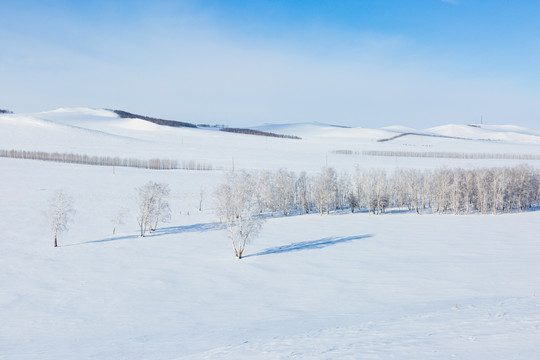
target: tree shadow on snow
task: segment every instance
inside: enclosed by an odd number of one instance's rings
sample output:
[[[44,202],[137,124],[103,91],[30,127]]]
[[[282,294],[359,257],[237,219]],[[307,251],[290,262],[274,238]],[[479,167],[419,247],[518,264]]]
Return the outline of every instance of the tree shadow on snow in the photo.
[[[218,230],[223,228],[223,224],[217,222],[212,223],[202,223],[183,226],[178,226],[162,228],[159,228],[155,231],[151,233],[147,233],[144,238],[148,238],[192,232],[202,232],[214,230]],[[62,245],[63,247],[70,246],[89,244],[98,243],[103,243],[115,241],[142,239],[139,235],[127,235],[125,236],[113,237],[102,239],[97,240],[93,240],[72,244]]]
[[[258,253],[245,255],[244,258],[256,256],[260,256],[298,251],[315,249],[319,249],[339,244],[367,238],[373,237],[373,235],[370,234],[366,235],[343,237],[329,237],[311,241],[306,241],[295,243],[287,245],[279,246],[267,249]]]
[[[139,238],[139,236],[137,235],[125,235],[127,236],[114,237],[96,240],[91,240],[83,242],[71,244],[60,245],[59,247],[64,247],[82,245],[86,244],[101,243],[116,241],[126,240]]]
[[[158,236],[179,234],[183,233],[192,232],[203,232],[217,230],[221,229],[225,226],[219,222],[214,222],[212,223],[203,223],[181,226],[176,226],[163,228],[159,228],[155,231],[145,236],[150,237]]]

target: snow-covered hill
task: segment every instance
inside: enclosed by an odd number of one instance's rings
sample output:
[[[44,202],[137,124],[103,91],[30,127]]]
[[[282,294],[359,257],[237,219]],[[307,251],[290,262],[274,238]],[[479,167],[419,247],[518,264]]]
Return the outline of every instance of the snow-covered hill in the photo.
[[[334,154],[338,150],[346,150],[360,154],[366,151],[390,152],[409,151],[539,154],[540,132],[512,126],[489,126],[475,127],[463,125],[450,125],[421,130],[398,126],[379,129],[359,128],[350,128],[318,123],[286,124],[268,124],[251,128],[279,134],[299,136],[303,140],[283,139],[221,132],[214,128],[176,128],[159,125],[140,119],[119,118],[113,111],[100,109],[78,108],[63,108],[34,114],[0,114],[0,125],[2,132],[0,139],[0,150],[34,150],[52,152],[64,152],[103,156],[137,157],[142,159],[161,158],[209,163],[215,168],[229,168],[233,166],[248,169],[270,169],[287,168],[294,170],[318,171],[322,166],[330,165],[341,170],[349,169],[358,164],[372,163],[376,167],[393,168],[396,164],[393,158],[373,160],[362,157],[345,157]],[[422,167],[439,167],[439,162],[417,164],[416,159],[400,159],[401,166]],[[453,162],[460,166],[471,166],[476,162]],[[509,162],[498,163],[505,166]],[[262,146],[265,150],[259,151]]]
[[[523,160],[502,159],[426,158],[364,155],[362,151],[540,154],[537,131],[509,126],[448,126],[419,130],[398,126],[379,129],[345,128],[320,124],[264,125],[255,129],[303,137],[299,140],[233,134],[211,129],[172,128],[137,119],[122,119],[109,110],[78,108],[30,114],[0,114],[0,149],[27,150],[145,158],[170,158],[212,163],[216,171],[156,170],[81,165],[6,158],[0,158],[0,226],[0,359],[388,359],[535,359],[540,351],[540,272],[539,211],[498,215],[418,215],[393,209],[392,213],[379,216],[345,211],[326,215],[269,216],[259,237],[246,248],[245,259],[237,260],[213,207],[212,193],[223,177],[223,169],[285,169],[315,173],[326,165],[352,173],[357,165],[365,169],[384,168],[488,167],[521,164]],[[140,239],[136,219],[136,188],[151,180],[170,184],[171,220],[149,236]],[[69,231],[59,235],[59,248],[53,248],[53,240],[44,214],[52,195],[59,188],[74,196],[76,215]],[[113,236],[113,220],[120,209],[128,213]],[[539,160],[526,160],[531,167],[540,168]],[[379,142],[405,133],[412,134]],[[198,210],[202,192],[202,211]],[[350,155],[335,150],[350,150]]]

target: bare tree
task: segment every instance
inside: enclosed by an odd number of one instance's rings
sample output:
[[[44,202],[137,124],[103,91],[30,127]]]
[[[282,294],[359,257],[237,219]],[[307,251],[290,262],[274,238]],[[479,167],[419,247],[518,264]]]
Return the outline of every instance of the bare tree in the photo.
[[[445,167],[436,170],[432,177],[433,184],[432,188],[437,194],[436,200],[437,206],[437,212],[440,214],[445,212],[450,206],[450,198],[451,186],[453,179],[452,170]]]
[[[168,198],[170,192],[168,184],[160,183],[156,183],[151,181],[137,189],[139,194],[138,203],[138,208],[139,212],[137,216],[137,220],[140,227],[140,236],[144,237],[147,230],[155,231],[160,221],[167,221],[170,217],[170,209],[167,198]]]
[[[395,169],[393,179],[392,193],[397,207],[400,208],[407,206],[409,210],[411,209],[409,196],[410,188],[407,187],[409,178],[407,170],[401,169]]]
[[[291,212],[295,204],[295,192],[296,178],[294,172],[290,172],[285,169],[280,169],[275,173],[274,178],[274,182],[276,190],[277,202],[279,208],[283,213],[285,215],[289,215]]]
[[[305,171],[302,171],[298,177],[296,186],[297,188],[297,201],[300,203],[297,205],[301,208],[304,213],[309,213],[311,209],[311,180],[308,176]]]
[[[390,200],[388,179],[384,170],[375,170],[372,174],[375,180],[375,192],[372,205],[375,214],[375,210],[378,215],[385,212],[385,209],[389,206]]]
[[[352,192],[351,187],[351,180],[350,176],[347,172],[343,172],[337,177],[336,190],[336,207],[343,211],[345,207],[350,204],[351,196]],[[351,211],[354,212],[354,207]]]
[[[450,183],[449,198],[449,203],[454,215],[459,215],[461,210],[465,208],[464,200],[465,202],[466,185],[464,172],[460,167],[451,171],[452,179]]]
[[[329,214],[335,202],[337,191],[337,187],[336,174],[334,168],[326,167],[315,177],[313,186],[314,200],[315,204],[320,215],[324,213]]]
[[[50,202],[49,208],[47,214],[49,221],[51,229],[54,235],[54,247],[58,247],[57,241],[57,237],[58,233],[68,230],[68,225],[72,220],[75,213],[73,205],[73,198],[61,190],[58,190],[54,195]]]
[[[275,184],[274,177],[272,173],[268,171],[261,171],[256,175],[257,188],[256,194],[255,194],[259,208],[259,212],[270,211],[272,215],[277,211],[278,205],[277,189]]]
[[[489,189],[492,182],[492,172],[488,169],[479,169],[476,177],[475,186],[477,203],[476,208],[480,210],[482,214],[487,213],[489,206]]]
[[[522,211],[539,204],[540,195],[540,172],[526,164],[512,168],[485,168],[481,169],[441,168],[434,170],[399,169],[389,174],[381,169],[363,170],[357,166],[354,178],[345,172],[337,176],[335,170],[327,167],[312,177],[302,171],[297,178],[293,173],[282,169],[276,172],[263,171],[251,176],[256,186],[255,196],[258,212],[262,213],[268,211],[273,214],[278,208],[286,215],[297,208],[303,213],[308,213],[314,208],[322,215],[336,209],[343,209],[348,205],[353,213],[355,208],[366,209],[369,213],[382,214],[388,208],[396,206],[421,214],[428,209],[433,213],[467,214],[476,211],[487,213]]]
[[[256,197],[256,182],[251,175],[245,172],[234,172],[226,173],[224,184],[219,185],[215,193],[215,197],[217,208],[217,215],[226,223],[229,238],[231,241],[236,257],[241,260],[246,245],[257,235],[261,228],[264,219],[260,213]]]

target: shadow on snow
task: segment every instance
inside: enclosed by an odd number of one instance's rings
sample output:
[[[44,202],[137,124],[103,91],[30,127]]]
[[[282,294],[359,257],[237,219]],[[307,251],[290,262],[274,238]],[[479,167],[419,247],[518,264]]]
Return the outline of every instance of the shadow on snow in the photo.
[[[267,249],[258,253],[245,255],[243,258],[283,253],[298,251],[315,249],[319,249],[338,244],[373,237],[373,235],[370,234],[366,235],[343,237],[329,237],[311,241],[306,241],[295,243],[287,245],[279,246]]]
[[[178,234],[190,232],[203,232],[222,229],[225,226],[219,222],[214,222],[212,223],[203,223],[181,226],[176,226],[163,228],[159,228],[155,231],[145,236],[145,237],[149,237]]]
[[[162,228],[159,228],[155,231],[146,235],[145,238],[149,238],[162,236],[178,234],[192,232],[203,232],[222,229],[224,225],[218,222],[212,223],[202,223],[183,226],[178,226]],[[103,243],[117,241],[138,239],[142,238],[138,235],[125,235],[127,236],[112,237],[103,239],[86,241],[74,244],[70,244],[62,245],[62,247],[80,245],[98,243]]]

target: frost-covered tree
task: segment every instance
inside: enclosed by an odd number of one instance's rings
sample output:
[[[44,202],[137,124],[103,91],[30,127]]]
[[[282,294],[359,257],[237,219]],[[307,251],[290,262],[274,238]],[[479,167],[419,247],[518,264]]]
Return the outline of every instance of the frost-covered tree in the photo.
[[[257,190],[255,194],[260,213],[266,211],[270,211],[272,215],[277,211],[278,207],[278,201],[276,185],[274,179],[274,177],[272,173],[268,171],[261,171],[256,175],[252,175],[257,184]]]
[[[315,206],[316,206],[319,213],[321,216],[325,211],[328,215],[332,208],[335,203],[336,194],[337,190],[336,175],[334,168],[326,167],[315,177],[313,184],[313,190]]]
[[[147,231],[155,231],[160,221],[167,221],[170,217],[170,208],[168,202],[168,197],[170,193],[168,184],[160,183],[156,183],[151,181],[137,189],[138,193],[138,212],[137,219],[140,229],[140,236],[144,237]]]
[[[342,172],[337,179],[336,190],[336,207],[342,210],[348,205],[350,205],[350,200],[353,200],[352,203],[354,203],[354,199],[353,199],[354,193],[352,189],[350,175],[346,172]],[[354,212],[354,207],[352,207],[352,212]]]
[[[247,243],[254,239],[260,230],[262,226],[264,219],[260,212],[257,200],[256,193],[257,183],[252,175],[245,172],[232,171],[226,174],[223,183],[219,185],[215,192],[216,210],[218,216],[225,222],[229,238],[231,241],[235,255],[239,259],[241,259]]]
[[[403,169],[397,169],[394,173],[393,179],[392,194],[397,207],[400,208],[408,207],[410,211],[410,202],[408,189],[407,184],[407,171]]]
[[[476,200],[478,195],[475,190],[477,171],[470,170],[465,172],[464,187],[464,193],[465,213],[469,213],[475,209]]]
[[[299,175],[297,181],[296,188],[297,186],[297,199],[298,205],[302,212],[308,214],[311,210],[311,206],[312,202],[311,197],[312,196],[311,191],[311,178],[307,175],[305,171],[302,171]]]
[[[435,191],[436,195],[436,201],[437,207],[436,211],[440,214],[448,210],[450,206],[450,198],[451,186],[453,179],[453,175],[451,170],[447,168],[441,168],[434,171],[432,178],[433,184],[431,188],[432,191]]]
[[[514,200],[515,206],[520,212],[532,206],[533,203],[538,200],[540,185],[540,172],[527,165],[520,165],[514,169],[514,187],[512,192]]]
[[[273,179],[274,181],[276,193],[275,195],[277,199],[276,200],[279,208],[283,213],[285,215],[289,215],[294,207],[295,205],[296,182],[296,178],[294,172],[290,172],[284,169],[279,169],[275,174]]]
[[[389,183],[386,174],[385,170],[374,170],[372,174],[375,180],[374,189],[375,190],[374,194],[372,207],[377,214],[384,213],[386,209],[390,203],[389,188]]]
[[[492,213],[495,214],[498,210],[502,213],[504,211],[505,197],[504,199],[506,185],[508,180],[505,176],[504,171],[493,170],[492,191]]]
[[[476,199],[477,203],[476,208],[480,210],[482,214],[487,213],[489,208],[490,190],[490,185],[492,181],[492,172],[488,169],[479,169],[475,178],[475,187]]]
[[[68,230],[68,225],[73,219],[75,212],[73,205],[73,198],[62,190],[58,190],[51,199],[47,215],[51,229],[54,235],[54,247],[58,247],[57,238],[58,233]]]
[[[359,203],[360,199],[359,198],[360,194],[358,191],[358,187],[353,182],[351,178],[350,177],[349,183],[349,187],[347,199],[347,202],[353,214],[355,212],[355,208],[359,207]]]
[[[464,171],[458,167],[451,172],[452,178],[450,182],[449,197],[449,205],[452,210],[453,214],[458,215],[460,214],[461,210],[465,208],[464,199],[465,201],[466,187]]]

